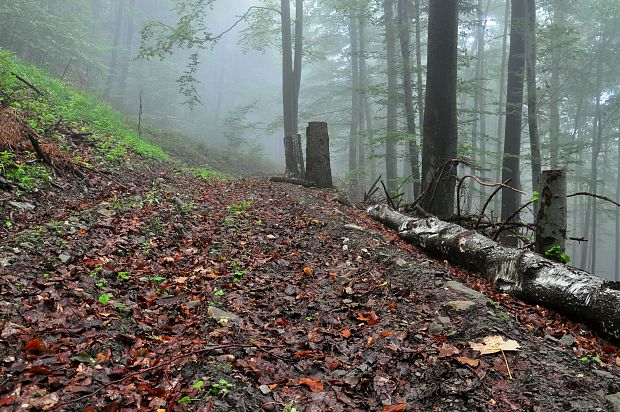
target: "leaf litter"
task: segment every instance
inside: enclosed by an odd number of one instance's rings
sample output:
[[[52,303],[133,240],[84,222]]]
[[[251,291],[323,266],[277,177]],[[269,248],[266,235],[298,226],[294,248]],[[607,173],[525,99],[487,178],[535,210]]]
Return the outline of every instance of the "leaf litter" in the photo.
[[[112,198],[108,186],[93,189],[84,201],[69,208],[61,206],[62,195],[44,204],[47,212],[23,216],[18,230],[8,233],[1,248],[15,254],[10,265],[0,268],[0,363],[0,406],[5,409],[60,410],[146,410],[283,411],[287,405],[301,411],[566,410],[605,410],[605,395],[617,388],[619,351],[551,312],[507,298],[465,272],[426,257],[365,216],[363,212],[340,205],[332,192],[306,189],[254,179],[205,182],[162,166],[139,171],[142,176],[113,183]],[[463,297],[443,286],[443,282],[457,277],[489,295],[502,306],[476,305],[464,314],[450,311],[442,303]],[[479,356],[497,348],[506,355],[506,364]],[[567,349],[550,338],[571,333],[576,343]],[[508,338],[479,344],[475,343],[500,333]],[[441,332],[429,333],[431,323],[441,324]],[[604,380],[594,373],[598,370],[608,374]],[[515,379],[507,377],[508,361]],[[59,253],[71,255],[62,262]]]

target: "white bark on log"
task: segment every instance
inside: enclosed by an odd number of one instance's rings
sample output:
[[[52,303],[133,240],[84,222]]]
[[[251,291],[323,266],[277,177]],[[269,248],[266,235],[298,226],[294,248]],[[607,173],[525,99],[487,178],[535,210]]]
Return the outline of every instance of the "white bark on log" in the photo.
[[[478,233],[429,215],[410,217],[390,209],[385,205],[376,205],[368,208],[369,215],[374,219],[397,231],[401,238],[434,256],[472,271],[478,272],[486,279],[495,283],[502,290],[525,301],[555,309],[561,313],[587,323],[600,332],[616,341],[620,341],[620,283],[608,281],[584,271],[549,260],[535,253],[503,246]]]

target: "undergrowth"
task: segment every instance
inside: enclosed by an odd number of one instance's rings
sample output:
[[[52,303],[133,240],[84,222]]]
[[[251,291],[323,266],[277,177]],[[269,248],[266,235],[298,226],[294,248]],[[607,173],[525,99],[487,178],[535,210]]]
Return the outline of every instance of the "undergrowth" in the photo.
[[[169,160],[170,156],[159,147],[138,137],[137,133],[126,124],[122,115],[107,104],[102,102],[92,95],[72,88],[36,66],[23,63],[11,53],[0,48],[0,90],[2,90],[2,99],[25,116],[25,122],[40,134],[54,135],[54,126],[60,121],[67,122],[93,132],[91,139],[97,141],[97,146],[105,155],[108,160],[126,159],[130,150],[147,159]],[[14,74],[21,76],[36,87],[43,95],[38,95],[28,88]]]

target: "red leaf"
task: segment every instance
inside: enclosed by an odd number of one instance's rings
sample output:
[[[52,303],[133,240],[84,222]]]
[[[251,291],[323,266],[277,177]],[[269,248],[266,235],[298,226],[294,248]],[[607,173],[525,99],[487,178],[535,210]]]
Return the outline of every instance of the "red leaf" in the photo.
[[[351,331],[348,329],[346,329],[341,331],[341,335],[345,338],[349,338],[351,335]]]
[[[0,399],[0,407],[7,406],[11,405],[14,401],[15,400],[14,397],[8,396],[10,397],[7,397]]]
[[[378,323],[378,317],[374,311],[370,311],[372,312],[366,313],[367,314],[361,313],[359,314],[357,319],[361,321],[365,322],[369,325],[372,325]]]
[[[316,393],[324,391],[323,390],[323,384],[321,380],[320,379],[310,378],[302,378],[299,382],[300,385],[306,385],[311,391]]]
[[[47,348],[45,344],[39,338],[35,338],[26,343],[27,344],[23,347],[23,351],[27,353],[36,354],[41,354],[45,352],[46,352]]]
[[[399,404],[391,405],[387,405],[383,407],[382,412],[404,412],[407,406],[407,403],[401,403]]]

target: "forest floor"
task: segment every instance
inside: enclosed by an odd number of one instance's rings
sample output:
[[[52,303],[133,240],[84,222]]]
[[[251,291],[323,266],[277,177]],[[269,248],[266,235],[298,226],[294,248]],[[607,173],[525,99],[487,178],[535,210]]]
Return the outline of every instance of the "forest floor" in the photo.
[[[422,254],[358,210],[338,203],[336,192],[311,189],[259,179],[202,179],[163,163],[134,163],[112,172],[89,174],[89,182],[71,177],[57,177],[55,186],[33,193],[0,192],[0,210],[8,213],[12,230],[4,230],[0,248],[0,410],[300,411],[468,411],[472,410],[607,411],[606,396],[620,391],[620,350],[591,335],[585,328],[543,308],[527,305],[501,294],[474,276]],[[470,346],[494,335],[518,342],[520,349],[482,355]]]

